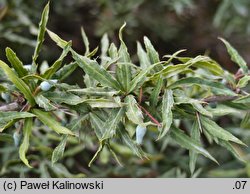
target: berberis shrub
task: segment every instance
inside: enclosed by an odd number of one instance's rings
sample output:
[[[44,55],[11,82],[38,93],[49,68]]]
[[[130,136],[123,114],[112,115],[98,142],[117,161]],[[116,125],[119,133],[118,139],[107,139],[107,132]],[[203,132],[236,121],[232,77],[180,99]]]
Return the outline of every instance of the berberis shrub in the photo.
[[[189,151],[189,166],[192,174],[195,170],[195,166],[198,154],[202,155],[216,163],[220,163],[207,151],[210,145],[217,144],[228,150],[239,160],[244,160],[238,145],[245,146],[243,142],[230,132],[222,128],[217,122],[221,116],[233,113],[240,115],[246,115],[241,124],[243,128],[249,125],[249,110],[250,96],[246,88],[250,79],[248,67],[246,63],[233,47],[225,40],[221,38],[234,62],[239,65],[239,71],[234,75],[224,69],[215,61],[209,57],[200,55],[194,58],[179,56],[183,49],[171,55],[165,55],[162,60],[148,38],[144,36],[144,46],[137,41],[137,63],[132,61],[122,36],[125,24],[120,29],[119,33],[120,45],[110,44],[107,35],[104,35],[101,41],[101,52],[99,57],[95,56],[97,49],[90,52],[88,38],[82,28],[82,34],[86,53],[82,55],[73,50],[71,41],[66,41],[46,28],[49,11],[49,3],[45,8],[40,22],[36,48],[30,66],[24,65],[12,49],[6,47],[6,56],[10,65],[0,60],[1,76],[0,90],[2,98],[0,110],[0,139],[5,147],[14,144],[19,147],[19,156],[22,162],[30,168],[39,166],[39,157],[34,156],[40,153],[40,157],[51,157],[52,164],[56,164],[64,155],[67,141],[76,145],[79,140],[87,143],[90,138],[97,145],[93,157],[89,161],[89,167],[96,160],[103,151],[108,152],[119,164],[123,163],[119,155],[132,153],[143,160],[151,160],[154,156],[144,151],[145,136],[152,141],[156,141],[164,147],[169,141],[173,147],[181,146]],[[46,32],[62,50],[60,57],[47,69],[41,68],[37,61]],[[70,85],[62,81],[74,72],[78,66],[84,71],[83,81],[85,85],[81,88],[77,85]],[[50,136],[51,142],[61,136],[60,143],[53,151],[34,137],[50,133],[54,131],[59,135]],[[63,66],[63,61],[67,55],[72,56],[72,62]],[[77,153],[76,149],[72,152]]]

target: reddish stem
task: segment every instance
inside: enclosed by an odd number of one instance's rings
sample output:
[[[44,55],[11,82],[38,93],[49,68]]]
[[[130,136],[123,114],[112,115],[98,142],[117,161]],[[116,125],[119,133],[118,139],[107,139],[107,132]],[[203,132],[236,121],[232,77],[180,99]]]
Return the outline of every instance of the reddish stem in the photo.
[[[140,105],[139,104],[140,109],[146,113],[144,114],[147,114],[152,121],[160,127],[162,127],[160,123],[148,112],[145,108]]]

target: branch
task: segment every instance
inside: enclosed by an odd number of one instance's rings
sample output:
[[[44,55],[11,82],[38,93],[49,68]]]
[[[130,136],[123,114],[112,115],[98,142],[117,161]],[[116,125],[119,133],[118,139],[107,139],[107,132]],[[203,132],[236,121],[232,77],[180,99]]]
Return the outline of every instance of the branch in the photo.
[[[0,106],[0,111],[4,112],[13,111],[20,110],[21,108],[20,104],[17,102],[11,102],[13,103],[6,104],[2,106]]]
[[[216,96],[212,96],[205,98],[204,98],[201,100],[208,103],[211,102],[222,102],[227,101],[234,100],[238,98],[238,96],[218,96],[214,95]]]

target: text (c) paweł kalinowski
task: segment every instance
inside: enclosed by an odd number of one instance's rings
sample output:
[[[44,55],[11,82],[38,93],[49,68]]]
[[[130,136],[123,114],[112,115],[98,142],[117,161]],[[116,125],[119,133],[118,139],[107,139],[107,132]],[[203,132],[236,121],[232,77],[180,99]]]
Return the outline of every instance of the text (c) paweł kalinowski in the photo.
[[[100,190],[104,189],[104,185],[103,181],[84,182],[76,182],[64,181],[60,181],[54,180],[56,181],[37,182],[21,181],[20,182],[20,189],[22,190],[26,189],[31,190],[41,190],[39,189],[45,190],[49,189],[58,190],[69,190],[73,189],[82,190]]]

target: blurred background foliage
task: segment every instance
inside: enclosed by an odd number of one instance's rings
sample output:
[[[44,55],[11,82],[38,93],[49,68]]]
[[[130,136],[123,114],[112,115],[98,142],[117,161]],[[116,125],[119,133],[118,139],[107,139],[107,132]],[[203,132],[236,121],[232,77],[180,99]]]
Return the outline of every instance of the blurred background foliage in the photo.
[[[231,61],[224,46],[217,38],[219,36],[227,38],[249,63],[250,61],[250,37],[250,0],[154,0],[57,0],[51,0],[51,13],[48,28],[67,40],[73,40],[73,48],[83,53],[83,45],[79,27],[83,26],[90,41],[92,49],[98,46],[102,35],[106,32],[111,40],[118,43],[118,30],[126,20],[127,25],[124,37],[131,53],[136,53],[136,40],[142,40],[144,35],[149,37],[161,55],[172,53],[183,48],[187,49],[186,55],[193,56],[206,53],[231,72],[238,70]],[[153,158],[149,161],[143,161],[133,156],[126,147],[118,146],[116,151],[120,153],[119,157],[123,158],[123,167],[116,164],[108,152],[103,151],[99,160],[91,168],[87,167],[88,162],[97,149],[93,139],[90,135],[86,135],[77,141],[73,140],[68,143],[66,152],[63,160],[53,166],[47,158],[37,152],[42,153],[46,156],[51,155],[53,149],[61,139],[46,132],[46,129],[38,129],[35,135],[32,156],[41,163],[31,164],[37,168],[31,169],[23,166],[18,157],[18,148],[4,145],[0,142],[0,177],[80,177],[84,176],[91,177],[190,177],[188,162],[188,151],[172,146],[172,142],[167,139],[163,142],[163,146],[146,138],[144,148]],[[5,48],[10,46],[26,64],[30,64],[36,39],[37,27],[42,9],[47,2],[46,0],[0,0],[0,58],[5,59]],[[218,146],[213,146],[209,152],[219,160],[222,165],[218,166],[205,158],[199,157],[198,163],[200,167],[192,177],[250,177],[250,163],[245,164],[233,158],[231,154]],[[224,118],[220,121],[220,125],[236,134],[248,145],[250,144],[250,126],[239,128],[242,117],[236,114]],[[46,38],[44,50],[41,54],[49,64],[57,58],[60,51],[53,42]],[[72,76],[68,81],[73,82],[78,81],[76,76]],[[250,147],[241,152],[250,153]],[[13,141],[11,137],[4,137],[9,139],[10,145]],[[246,160],[250,161],[250,156],[246,154]],[[187,122],[187,126],[192,124]],[[45,133],[47,138],[43,137]]]

